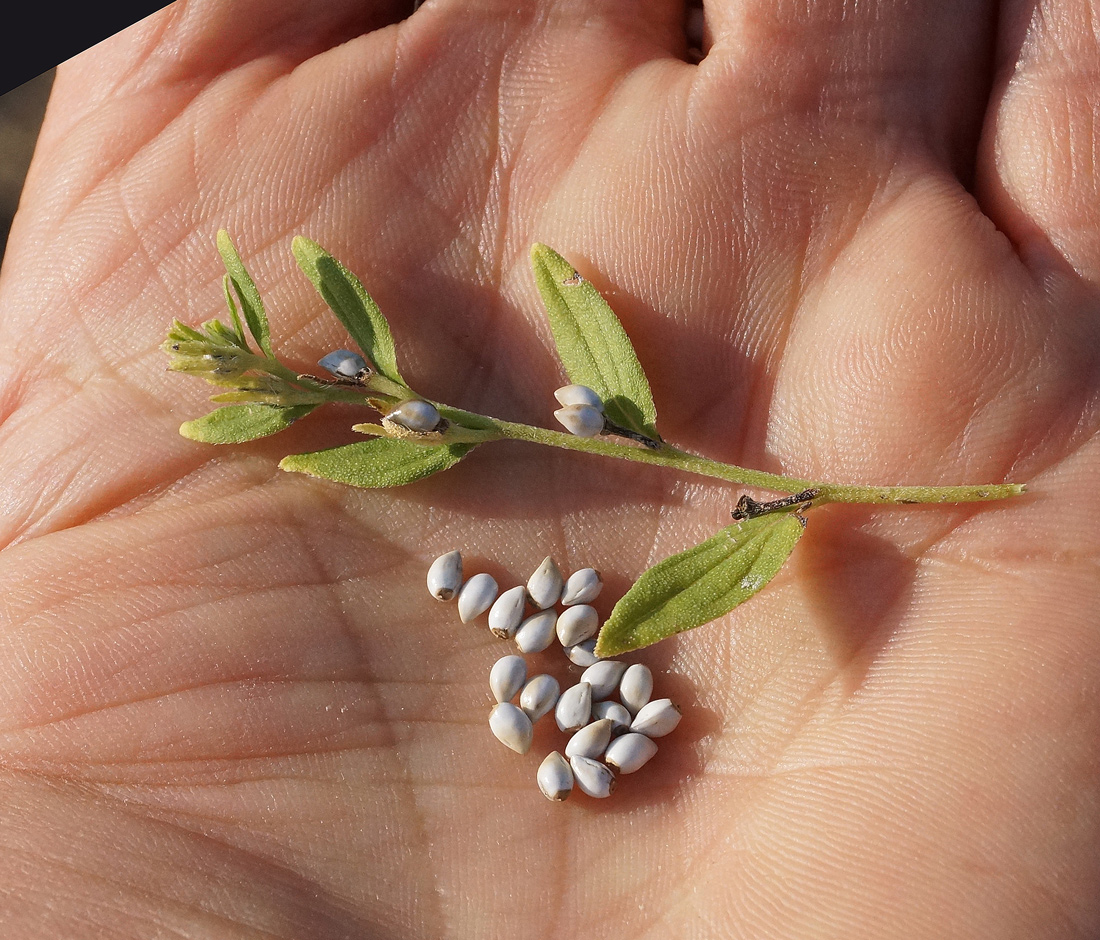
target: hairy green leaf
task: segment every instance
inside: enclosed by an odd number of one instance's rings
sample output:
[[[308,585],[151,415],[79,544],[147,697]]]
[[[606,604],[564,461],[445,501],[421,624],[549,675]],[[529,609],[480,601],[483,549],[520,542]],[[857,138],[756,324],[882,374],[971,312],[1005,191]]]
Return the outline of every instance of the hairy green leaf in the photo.
[[[724,615],[762,589],[787,560],[804,529],[804,521],[794,513],[764,515],[725,528],[699,545],[666,559],[644,572],[617,604],[598,635],[596,655],[607,657],[644,647],[675,634],[697,627]]]
[[[615,314],[593,285],[579,275],[571,264],[546,245],[535,244],[530,251],[537,285],[545,305],[560,358],[571,381],[591,388],[603,399],[605,415],[614,423],[652,439],[659,440],[656,428],[656,412],[649,384],[628,336]]]
[[[388,322],[377,305],[365,290],[358,278],[319,245],[307,238],[298,235],[292,243],[292,250],[299,265],[314,285],[316,289],[378,372],[405,387],[397,367],[395,348]]]
[[[226,231],[221,229],[217,235],[217,246],[235,293],[239,301],[249,330],[262,351],[269,358],[274,358],[270,340],[270,329],[260,294]]]
[[[279,465],[284,470],[304,473],[338,482],[361,487],[378,488],[404,485],[451,467],[464,457],[476,444],[424,445],[387,438],[375,438],[370,440],[310,453],[286,456]]]
[[[311,412],[317,405],[280,406],[263,404],[244,404],[221,407],[198,419],[186,422],[180,428],[181,435],[192,440],[214,444],[241,443],[272,435],[287,428],[295,421]]]
[[[230,276],[227,274],[223,276],[223,288],[225,297],[230,313],[234,329],[238,337],[238,343],[244,348],[248,348],[237,306],[234,300]]]

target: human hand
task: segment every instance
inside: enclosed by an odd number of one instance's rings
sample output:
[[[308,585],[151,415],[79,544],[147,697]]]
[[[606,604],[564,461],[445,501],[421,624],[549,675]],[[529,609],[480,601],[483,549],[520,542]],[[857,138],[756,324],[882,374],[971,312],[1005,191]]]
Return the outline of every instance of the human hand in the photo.
[[[1082,0],[1002,4],[968,2],[716,2],[707,6],[713,45],[700,66],[686,64],[678,2],[433,0],[402,23],[397,4],[181,1],[61,68],[0,281],[5,524],[0,615],[0,919],[9,936],[552,937],[1080,936],[1098,929],[1098,872],[1097,397],[1097,185],[1091,172],[1098,55]],[[403,370],[419,390],[458,406],[548,425],[559,374],[526,257],[532,241],[550,243],[596,282],[628,329],[651,379],[664,436],[709,456],[808,478],[875,483],[1031,482],[1031,495],[1003,505],[885,510],[833,506],[814,511],[793,560],[765,592],[727,618],[638,655],[686,708],[680,729],[609,801],[545,802],[533,785],[540,756],[562,743],[542,725],[526,758],[507,753],[487,732],[487,673],[503,645],[427,596],[422,578],[434,555],[455,547],[506,585],[522,581],[546,553],[608,574],[603,611],[642,569],[725,525],[737,491],[675,474],[505,442],[482,448],[448,473],[396,491],[361,491],[277,471],[280,455],[350,440],[351,412],[318,412],[281,436],[223,450],[180,439],[177,426],[207,409],[208,388],[166,373],[159,345],[173,316],[193,324],[223,313],[214,232],[228,228],[265,296],[279,354],[304,368],[346,340],[289,256],[294,234],[313,237],[358,273],[393,325]]]

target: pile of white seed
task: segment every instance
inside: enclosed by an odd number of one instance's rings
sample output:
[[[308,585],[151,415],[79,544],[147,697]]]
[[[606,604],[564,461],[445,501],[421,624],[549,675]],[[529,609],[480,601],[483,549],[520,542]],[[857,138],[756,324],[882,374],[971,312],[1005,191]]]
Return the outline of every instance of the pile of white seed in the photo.
[[[457,598],[458,616],[466,624],[488,611],[488,627],[496,637],[514,641],[521,654],[541,653],[557,640],[572,663],[586,667],[578,682],[563,692],[556,678],[544,673],[528,678],[527,662],[522,654],[505,655],[490,670],[489,685],[496,702],[488,718],[491,731],[504,745],[523,755],[531,748],[534,724],[552,711],[559,729],[571,735],[562,753],[553,750],[542,762],[535,777],[542,793],[553,802],[567,799],[575,784],[585,795],[607,798],[615,788],[617,775],[636,772],[657,753],[656,739],[673,731],[682,716],[679,707],[668,698],[652,700],[653,676],[647,666],[600,659],[593,653],[600,620],[592,604],[603,586],[599,573],[594,568],[582,568],[565,579],[551,556],[546,558],[525,584],[500,592],[496,580],[484,572],[463,580],[461,552],[451,551],[435,559],[427,574],[427,587],[432,596],[444,602]]]

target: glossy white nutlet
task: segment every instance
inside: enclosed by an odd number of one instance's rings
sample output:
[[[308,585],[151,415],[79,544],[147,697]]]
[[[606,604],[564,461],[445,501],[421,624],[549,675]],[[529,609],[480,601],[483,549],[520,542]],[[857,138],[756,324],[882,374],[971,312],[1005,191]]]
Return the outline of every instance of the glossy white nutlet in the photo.
[[[462,560],[460,552],[456,550],[444,554],[435,559],[429,568],[426,580],[429,593],[440,601],[449,601],[457,594],[462,582]]]
[[[509,655],[503,657],[496,662],[490,670],[489,681],[490,689],[498,703],[510,702],[515,696],[523,688],[527,678],[527,666],[523,656]]]
[[[591,715],[592,697],[591,686],[583,681],[563,691],[555,707],[555,720],[560,730],[564,732],[570,732],[578,730],[588,724]]]
[[[521,691],[519,703],[521,708],[534,723],[555,708],[560,694],[560,687],[558,681],[552,676],[545,674],[540,674],[530,679]]]
[[[601,412],[603,411],[603,402],[597,393],[588,386],[574,384],[559,388],[554,393],[555,398],[562,406],[579,405],[587,405]]]
[[[515,634],[514,639],[517,646],[523,653],[531,653],[540,652],[548,648],[553,642],[555,635],[554,628],[556,620],[555,610],[547,609],[537,612],[526,618],[520,625]]]
[[[605,700],[593,703],[592,708],[592,719],[599,719],[606,718],[612,720],[612,735],[620,734],[628,730],[633,717],[625,706],[612,700]]]
[[[616,660],[600,660],[587,668],[581,676],[581,681],[589,683],[592,688],[592,695],[594,701],[608,698],[616,689],[622,676],[627,668],[627,664]]]
[[[497,596],[498,586],[494,578],[486,573],[479,573],[468,579],[460,588],[457,597],[458,612],[461,622],[467,623],[475,619],[490,608]]]
[[[524,586],[516,586],[501,593],[490,607],[488,617],[488,627],[493,634],[502,639],[513,639],[522,621],[526,602],[526,592]]]
[[[665,698],[652,701],[648,703],[640,709],[631,724],[631,731],[642,733],[650,737],[661,737],[673,731],[680,721],[682,714],[678,706],[669,699]]]
[[[385,420],[411,431],[419,433],[435,431],[441,421],[440,412],[429,402],[418,399],[410,399],[402,403],[385,416]]]
[[[540,790],[546,798],[552,801],[564,801],[572,791],[574,783],[574,775],[568,762],[557,750],[549,754],[540,765],[537,774],[537,782]]]
[[[653,688],[653,675],[649,668],[643,664],[636,663],[629,666],[624,673],[619,684],[619,698],[633,716],[650,700]]]
[[[325,369],[335,376],[346,378],[357,378],[365,375],[370,372],[368,364],[364,358],[355,352],[344,349],[340,349],[330,352],[318,361],[318,365]]]
[[[571,574],[565,583],[561,598],[561,603],[567,606],[577,604],[590,604],[599,594],[603,585],[600,573],[595,569],[590,567],[581,569]]]
[[[547,556],[529,579],[527,583],[527,593],[533,605],[540,610],[552,607],[560,600],[563,584],[561,572],[551,556]]]
[[[556,633],[559,640],[564,647],[570,647],[594,636],[599,628],[599,617],[595,608],[585,604],[581,604],[568,607],[556,618]]]
[[[640,733],[632,732],[620,736],[611,741],[606,750],[604,760],[615,773],[626,774],[636,772],[657,753],[657,744],[648,736]]]
[[[603,432],[605,423],[603,414],[591,406],[585,404],[567,405],[553,412],[555,417],[572,435],[586,438],[597,436]]]
[[[582,756],[597,759],[603,754],[611,739],[612,729],[612,723],[610,719],[605,718],[591,722],[573,734],[567,743],[565,750],[565,757]]]
[[[600,798],[609,797],[615,788],[616,780],[612,771],[604,764],[594,759],[580,756],[570,758],[570,764],[577,787],[583,792],[591,797]]]
[[[600,661],[600,658],[595,655],[594,651],[597,639],[593,638],[581,642],[565,649],[566,656],[573,664],[583,667],[588,667]]]
[[[525,754],[530,749],[533,733],[533,728],[530,720],[520,708],[508,702],[496,704],[490,713],[489,720],[490,728],[495,737],[508,747],[520,754]]]

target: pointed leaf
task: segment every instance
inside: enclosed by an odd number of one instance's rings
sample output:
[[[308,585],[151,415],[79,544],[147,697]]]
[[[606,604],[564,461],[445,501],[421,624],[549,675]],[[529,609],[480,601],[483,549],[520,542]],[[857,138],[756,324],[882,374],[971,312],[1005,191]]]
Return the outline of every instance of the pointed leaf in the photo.
[[[571,382],[593,388],[603,401],[606,416],[615,423],[653,439],[659,439],[656,428],[656,412],[649,384],[629,338],[615,314],[593,285],[579,275],[573,266],[547,245],[534,244],[531,253],[536,282],[548,314],[553,335],[562,363]]]
[[[316,243],[302,236],[297,236],[292,243],[292,250],[299,265],[312,282],[319,293],[378,372],[401,385],[406,385],[397,368],[395,347],[387,320],[356,276]]]
[[[645,572],[616,605],[599,634],[596,649],[597,655],[607,657],[647,646],[680,632],[691,629],[723,616],[763,588],[781,567],[793,550],[804,529],[804,522],[799,516],[790,513],[765,515],[726,527],[699,545],[664,560]]]
[[[271,348],[269,325],[259,291],[241,260],[226,230],[220,230],[217,235],[217,246],[230,280],[241,306],[248,328],[262,351],[269,358],[275,358]]]
[[[243,348],[247,349],[248,345],[244,333],[237,306],[234,300],[230,276],[227,274],[223,276],[223,289],[225,297],[230,313],[234,329],[238,337],[239,343]]]
[[[404,485],[451,467],[464,457],[476,444],[424,445],[387,438],[376,438],[370,440],[305,454],[287,456],[279,465],[284,470],[304,473],[338,482],[361,487],[377,488]]]
[[[272,435],[287,428],[295,421],[312,411],[317,405],[282,406],[259,404],[246,404],[221,407],[198,419],[186,422],[180,428],[180,434],[189,439],[212,444],[241,443]]]

